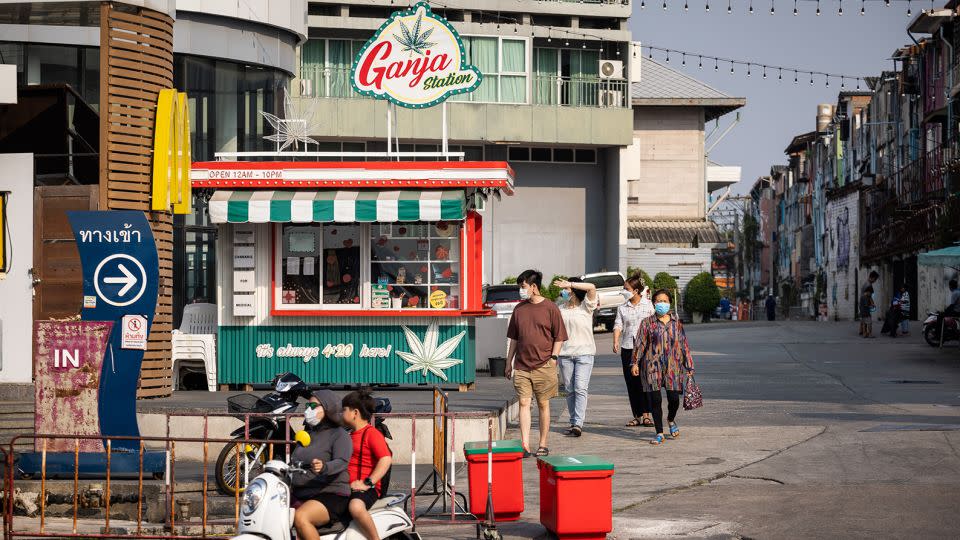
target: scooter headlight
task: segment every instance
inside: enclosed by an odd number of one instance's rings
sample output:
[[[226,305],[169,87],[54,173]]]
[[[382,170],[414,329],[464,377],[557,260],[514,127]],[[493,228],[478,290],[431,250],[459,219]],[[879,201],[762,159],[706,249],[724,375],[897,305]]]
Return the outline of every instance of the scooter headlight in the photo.
[[[255,512],[262,500],[267,488],[265,480],[260,479],[256,479],[248,485],[244,491],[243,500],[243,510],[245,515],[249,515]]]

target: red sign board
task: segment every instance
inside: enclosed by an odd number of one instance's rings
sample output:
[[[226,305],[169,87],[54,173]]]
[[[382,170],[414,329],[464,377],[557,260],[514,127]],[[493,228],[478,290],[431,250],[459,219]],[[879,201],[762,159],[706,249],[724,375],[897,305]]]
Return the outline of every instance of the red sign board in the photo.
[[[111,360],[107,346],[113,323],[109,322],[79,321],[62,322],[54,321],[35,321],[34,329],[35,433],[42,434],[100,435],[98,404],[101,370],[105,361],[109,370]],[[47,440],[47,452],[75,451],[75,440],[67,437]],[[80,439],[80,452],[102,452],[104,448],[101,439]],[[36,451],[42,450],[43,439],[36,439]]]

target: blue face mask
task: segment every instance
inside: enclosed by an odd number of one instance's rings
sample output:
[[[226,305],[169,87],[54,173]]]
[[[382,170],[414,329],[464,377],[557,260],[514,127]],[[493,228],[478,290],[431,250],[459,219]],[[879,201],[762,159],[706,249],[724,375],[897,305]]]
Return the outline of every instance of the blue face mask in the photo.
[[[657,302],[654,306],[656,312],[658,316],[663,316],[670,312],[671,304],[667,302]]]
[[[560,293],[561,299],[564,301],[568,301],[570,298],[570,292],[566,290],[562,290]]]

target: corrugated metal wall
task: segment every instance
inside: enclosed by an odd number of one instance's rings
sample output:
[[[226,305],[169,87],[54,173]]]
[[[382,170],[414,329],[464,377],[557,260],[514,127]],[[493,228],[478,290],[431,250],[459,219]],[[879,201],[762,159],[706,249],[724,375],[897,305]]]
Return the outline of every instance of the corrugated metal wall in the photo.
[[[682,294],[686,286],[693,277],[702,272],[711,272],[712,248],[646,248],[632,247],[628,245],[627,265],[642,268],[652,279],[658,272],[667,272],[677,280],[680,296]],[[681,303],[680,311],[682,318],[687,319]]]

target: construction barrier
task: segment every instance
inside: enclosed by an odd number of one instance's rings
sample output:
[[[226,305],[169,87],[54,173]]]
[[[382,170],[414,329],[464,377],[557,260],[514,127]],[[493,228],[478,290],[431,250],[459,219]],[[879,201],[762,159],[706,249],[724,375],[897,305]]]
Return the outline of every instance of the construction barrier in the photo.
[[[168,433],[164,436],[111,437],[107,439],[99,435],[51,434],[26,434],[14,437],[6,447],[0,448],[0,457],[3,461],[3,538],[120,538],[153,539],[224,538],[234,535],[241,517],[241,469],[248,475],[252,464],[272,459],[276,448],[282,446],[287,457],[294,442],[289,421],[303,414],[272,415],[268,413],[207,413],[203,414],[169,413],[166,419]],[[494,527],[492,517],[472,515],[457,500],[456,468],[457,464],[456,420],[486,419],[488,443],[491,447],[496,435],[496,418],[488,412],[437,412],[380,414],[376,417],[402,422],[410,420],[410,471],[408,513],[416,526],[459,526]],[[418,492],[417,463],[417,420],[428,420],[444,427],[444,444],[432,450],[446,452],[446,456],[435,456],[432,465],[420,469],[424,477],[437,473],[435,464],[442,460],[448,464],[441,479],[442,495],[453,503],[441,513],[432,512],[433,504],[425,512],[417,513],[417,498],[429,495]],[[102,504],[103,516],[95,519],[81,516],[81,503],[89,496],[79,488],[82,473],[81,441],[100,440],[104,443],[105,474],[94,479],[103,482]],[[235,471],[232,519],[210,519],[208,512],[211,502],[221,505],[228,498],[210,494],[210,444],[219,449],[234,444]],[[135,472],[136,494],[115,495],[116,473],[111,467],[111,460],[121,452],[112,448],[118,440],[139,449],[139,466]],[[178,498],[177,482],[178,466],[195,471],[199,467],[200,475],[200,520],[190,519]],[[53,440],[61,447],[66,443],[72,447],[72,476],[62,480],[50,476],[47,459]],[[33,441],[41,460],[39,478],[19,478],[17,464],[21,453],[14,448],[25,441]],[[39,482],[37,518],[25,517],[15,513],[16,494],[23,496],[18,484],[24,481]],[[281,418],[286,419],[286,431],[282,439],[258,439],[249,437],[251,422],[259,418]],[[237,439],[208,437],[210,418],[229,417],[243,421],[244,437]],[[170,425],[186,416],[202,418],[203,429],[200,437],[170,437]],[[146,451],[162,449],[166,454],[166,473],[157,478],[144,473],[143,455]],[[144,520],[146,487],[153,494],[158,486],[164,496],[161,521]],[[119,526],[111,511],[111,504],[136,501],[136,518],[123,520],[129,526]],[[49,516],[49,502],[55,497],[49,488],[54,485],[67,488],[67,496],[59,495],[59,507],[68,506],[66,519]],[[191,460],[177,460],[178,450],[195,444],[202,448],[201,464]],[[129,478],[120,480],[130,490]],[[52,519],[61,519],[52,527]],[[122,452],[130,459],[129,452]]]

